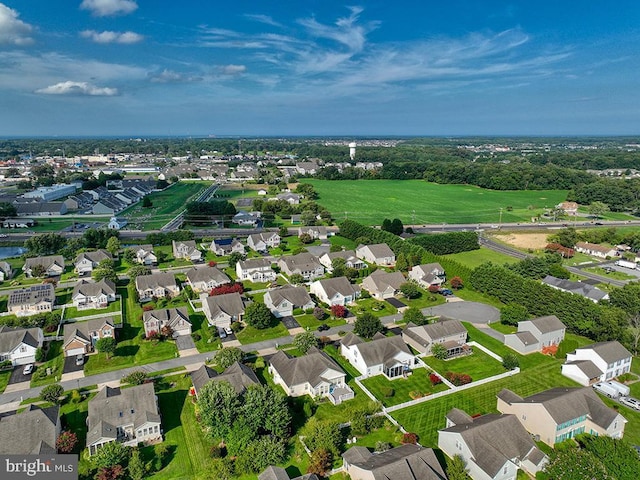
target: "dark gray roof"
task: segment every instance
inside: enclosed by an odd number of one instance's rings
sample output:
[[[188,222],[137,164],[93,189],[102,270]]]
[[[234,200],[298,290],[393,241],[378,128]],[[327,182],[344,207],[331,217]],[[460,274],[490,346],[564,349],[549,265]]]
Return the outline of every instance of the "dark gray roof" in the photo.
[[[291,479],[285,469],[278,467],[274,466],[270,466],[258,475],[258,480],[319,480],[315,474],[305,474],[301,476]]]
[[[261,268],[271,268],[271,262],[264,258],[250,258],[250,259],[238,261],[240,265],[243,270]]]
[[[550,316],[546,316],[535,318],[529,321],[536,326],[537,329],[542,333],[548,333],[564,329],[567,327],[559,320],[557,316],[553,315],[548,315]]]
[[[359,337],[352,332],[348,332],[341,340],[340,342],[342,345],[349,346],[364,343],[364,340]]]
[[[270,358],[269,362],[286,384],[288,387],[308,383],[315,388],[323,379],[322,374],[328,369],[344,373],[341,367],[325,353],[312,346],[306,354],[300,357],[291,357],[285,352],[281,350]]]
[[[106,324],[114,328],[114,320],[110,317],[106,317],[102,318],[98,318],[87,321],[69,323],[65,323],[63,329],[63,335],[64,337],[63,346],[65,345],[76,336],[84,340],[88,343],[91,343],[90,333],[98,330]]]
[[[205,267],[195,267],[186,272],[186,277],[191,283],[212,281],[218,284],[223,284],[230,283],[230,278],[224,273],[215,267],[203,266]]]
[[[247,366],[238,362],[235,362],[225,370],[222,374],[218,374],[216,371],[205,365],[194,371],[191,375],[193,385],[197,393],[202,387],[210,381],[226,381],[230,383],[237,393],[242,393],[251,385],[259,385],[260,382],[253,370]]]
[[[90,297],[98,296],[102,294],[109,295],[114,295],[116,292],[116,287],[112,280],[107,279],[103,279],[98,282],[89,281],[82,279],[75,286],[72,294],[72,298],[79,294]]]
[[[548,275],[541,281],[544,283],[562,290],[588,298],[592,300],[599,301],[608,295],[607,292],[586,283],[561,279]]]
[[[578,360],[576,361],[566,362],[565,365],[574,365],[578,367],[589,379],[600,377],[604,372],[599,369],[592,361],[588,360]]]
[[[9,295],[8,304],[7,303],[9,309],[15,305],[35,305],[41,302],[48,302],[55,303],[55,290],[53,285],[49,283],[46,284],[34,285],[17,290],[12,291]]]
[[[524,331],[522,332],[518,332],[513,335],[518,338],[522,343],[522,344],[526,346],[536,344],[538,343],[538,339],[530,332],[528,331]]]
[[[173,273],[167,272],[160,272],[147,275],[143,275],[137,276],[135,280],[136,288],[139,290],[154,289],[159,287],[163,288],[176,287],[176,281]]]
[[[273,305],[277,305],[281,304],[283,300],[290,302],[295,308],[312,303],[311,297],[304,287],[295,287],[288,285],[287,285],[274,289],[268,291],[264,296],[269,296]]]
[[[180,307],[159,309],[143,312],[143,323],[145,324],[151,320],[155,320],[161,323],[165,323],[174,330],[176,326],[181,320],[191,324],[188,313],[187,307]]]
[[[360,287],[357,285],[351,284],[347,278],[343,276],[344,277],[337,277],[318,280],[319,284],[320,284],[327,295],[327,297],[331,299],[335,295],[339,293],[344,296],[349,296],[355,293],[360,291]]]
[[[19,345],[24,343],[33,347],[38,347],[39,328],[35,327],[31,328],[9,327],[1,324],[0,329],[0,353],[6,353],[11,351]]]
[[[378,244],[364,245],[359,245],[356,250],[364,248],[367,248],[374,257],[375,259],[379,258],[390,257],[395,257],[395,255],[389,246],[385,243]]]
[[[116,427],[124,425],[134,425],[134,429],[147,421],[152,422],[160,422],[160,416],[156,400],[153,383],[144,384],[124,389],[118,388],[105,387],[88,403],[88,416],[87,447],[103,437],[116,438]]]
[[[455,425],[465,424],[473,422],[473,418],[463,410],[457,408],[453,408],[446,414],[446,418],[450,421]]]
[[[239,293],[236,292],[232,293],[207,297],[203,300],[207,303],[212,316],[215,317],[218,313],[223,312],[230,316],[238,316],[243,314],[244,310],[244,303]]]
[[[76,264],[85,259],[87,259],[93,263],[97,264],[101,261],[107,259],[113,259],[112,255],[107,251],[103,249],[98,250],[89,252],[83,252],[78,255],[73,263]]]
[[[30,268],[32,269],[38,265],[42,265],[45,269],[49,269],[53,264],[60,266],[63,270],[65,266],[64,259],[62,255],[54,255],[50,256],[46,256],[27,258],[25,262],[24,268],[25,270]]]
[[[290,272],[298,271],[303,272],[313,271],[320,268],[324,271],[324,267],[319,262],[317,258],[308,252],[302,252],[302,253],[295,255],[281,257],[278,263],[282,262]]]
[[[359,343],[358,348],[363,359],[367,366],[379,365],[381,364],[385,365],[392,360],[400,351],[412,355],[408,347],[404,342],[401,336],[393,336],[389,337],[375,338],[369,342]]]
[[[45,408],[41,408],[31,404],[24,412],[4,417],[0,421],[0,454],[26,455],[41,454],[55,454],[56,426],[59,420],[59,406],[53,406]]]
[[[510,390],[505,388],[500,391],[497,396],[500,399],[509,404],[522,402],[523,398],[516,394],[512,391]]]
[[[532,450],[537,449],[531,437],[519,421],[515,415],[487,414],[476,418],[471,422],[453,426],[440,431],[459,433],[468,447],[477,465],[491,477],[495,476],[505,463],[514,459],[522,460],[528,456],[532,458]]]
[[[445,480],[447,477],[434,452],[431,448],[425,448],[411,444],[406,444],[378,454],[370,454],[367,459],[360,447],[354,455],[347,455],[353,447],[343,454],[343,458],[350,464],[371,472],[375,480]],[[359,457],[363,457],[363,461],[354,461]]]
[[[632,357],[632,354],[621,344],[617,341],[610,341],[606,342],[600,342],[580,348],[577,350],[589,349],[593,350],[604,360],[609,364],[614,363],[614,362]]]
[[[342,455],[342,457],[346,462],[350,464],[354,464],[363,463],[367,461],[372,455],[368,448],[361,446],[353,446],[345,451]]]
[[[413,324],[408,324],[405,331],[415,331],[422,339],[425,336],[433,341],[455,335],[466,334],[467,332],[465,327],[459,320],[453,319],[442,319],[436,322],[420,326],[416,326]]]
[[[383,270],[377,270],[362,281],[372,282],[377,291],[383,291],[390,287],[395,290],[399,290],[401,285],[407,282],[407,281],[402,272],[398,271],[390,272],[386,272]]]

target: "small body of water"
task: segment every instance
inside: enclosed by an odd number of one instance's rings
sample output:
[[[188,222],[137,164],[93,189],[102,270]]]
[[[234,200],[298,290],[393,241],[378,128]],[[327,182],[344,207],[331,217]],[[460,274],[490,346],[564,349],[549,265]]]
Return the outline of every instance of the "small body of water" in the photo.
[[[10,246],[8,247],[0,247],[0,259],[3,259],[22,255],[24,253],[27,251],[25,248],[17,246]]]

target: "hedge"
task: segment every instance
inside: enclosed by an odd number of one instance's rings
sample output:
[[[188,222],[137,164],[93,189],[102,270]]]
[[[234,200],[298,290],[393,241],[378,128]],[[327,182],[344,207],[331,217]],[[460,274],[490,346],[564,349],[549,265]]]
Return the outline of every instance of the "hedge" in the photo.
[[[410,242],[419,245],[428,251],[438,255],[443,255],[475,250],[479,249],[478,236],[476,232],[456,232],[442,233],[423,235],[419,235],[408,240]]]

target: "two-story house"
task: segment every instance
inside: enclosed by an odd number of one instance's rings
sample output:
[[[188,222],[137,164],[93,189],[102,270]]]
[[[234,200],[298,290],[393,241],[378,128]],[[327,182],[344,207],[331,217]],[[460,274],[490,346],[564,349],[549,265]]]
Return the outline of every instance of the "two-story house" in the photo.
[[[199,392],[207,384],[211,382],[216,382],[225,381],[231,384],[231,385],[238,394],[242,394],[250,385],[260,385],[260,381],[253,370],[247,366],[239,362],[235,362],[224,371],[221,375],[215,370],[204,364],[199,368],[191,373],[191,377],[193,386],[191,390],[191,394],[197,397]]]
[[[281,270],[283,272],[289,276],[296,274],[301,275],[304,279],[306,281],[314,280],[324,275],[324,266],[320,264],[316,257],[309,253],[304,252],[296,255],[284,256],[279,259],[277,263]]]
[[[107,251],[102,249],[90,252],[81,252],[76,258],[74,262],[74,270],[80,277],[85,276],[91,276],[92,272],[99,264],[102,260],[113,260],[113,256]]]
[[[566,329],[565,325],[554,315],[550,315],[529,320],[519,322],[517,332],[512,334],[506,334],[504,337],[505,344],[519,353],[524,354],[535,352],[539,352],[546,348],[551,347],[558,346],[564,338]]]
[[[104,445],[111,442],[119,442],[127,446],[136,446],[141,443],[148,444],[162,441],[162,430],[160,413],[153,383],[147,383],[124,389],[105,386],[96,396],[89,400],[88,408],[86,445],[90,456],[94,454]]]
[[[370,275],[364,278],[362,282],[361,287],[369,292],[371,296],[377,299],[382,300],[393,297],[400,292],[400,287],[407,281],[402,272],[398,271],[392,272],[386,272],[383,270],[376,270]]]
[[[366,268],[368,264],[357,257],[354,250],[344,250],[337,252],[330,252],[322,254],[319,258],[320,263],[331,273],[333,270],[333,263],[334,259],[339,258],[343,259],[345,267],[358,270]]]
[[[63,347],[64,356],[69,357],[92,353],[95,349],[96,342],[103,338],[115,338],[115,326],[112,318],[106,317],[93,319],[87,321],[68,323],[64,323],[63,334],[64,338]]]
[[[395,265],[396,258],[394,253],[386,243],[380,243],[382,244],[362,245],[358,246],[355,251],[357,257],[364,260],[369,263],[372,263],[381,266],[390,266]]]
[[[203,266],[201,267],[195,267],[186,272],[186,278],[187,282],[194,292],[199,293],[206,292],[210,292],[212,289],[225,284],[231,283],[231,279],[223,272],[215,267]]]
[[[97,282],[92,282],[85,280],[81,280],[76,284],[72,293],[72,300],[73,304],[78,310],[107,308],[108,304],[116,300],[116,286],[111,280],[103,279]]]
[[[61,432],[60,408],[58,405],[42,408],[31,403],[20,413],[4,416],[0,423],[0,455],[53,455],[57,454],[56,441]]]
[[[275,317],[280,318],[293,315],[293,310],[298,309],[305,310],[314,308],[315,304],[304,287],[295,287],[288,285],[287,285],[267,291],[264,296],[264,303],[271,311]]]
[[[416,363],[416,359],[400,335],[387,337],[379,332],[368,343],[350,331],[340,341],[341,353],[361,374],[367,377],[383,374],[389,379],[402,378],[410,374],[412,369]]]
[[[218,327],[218,330],[230,328],[232,322],[241,321],[245,310],[245,304],[240,294],[236,293],[231,293],[227,294],[211,296],[201,295],[202,307],[209,325]]]
[[[146,337],[154,333],[161,333],[164,327],[171,329],[173,339],[182,335],[191,335],[191,321],[190,323],[188,312],[186,307],[179,307],[175,308],[167,308],[148,311],[143,312],[143,324]]]
[[[600,342],[576,349],[574,352],[567,354],[565,363],[562,366],[562,374],[585,386],[591,385],[595,383],[607,381],[630,371],[632,358],[631,353],[617,341],[610,341],[606,342]]]
[[[323,226],[304,226],[298,228],[298,238],[304,234],[308,234],[312,239],[317,240],[315,239],[326,240],[328,237],[327,232],[327,228]]]
[[[147,266],[157,265],[158,259],[153,249],[153,246],[149,244],[145,245],[141,245],[133,248],[135,252],[135,261],[140,264]]]
[[[431,286],[440,286],[446,282],[446,276],[443,267],[438,263],[430,263],[428,264],[424,264],[413,266],[408,274],[409,279],[413,280],[418,283],[422,287],[427,289]]]
[[[13,275],[13,269],[11,265],[7,262],[5,261],[0,261],[0,282],[11,279]]]
[[[276,274],[271,267],[271,263],[269,260],[262,258],[252,258],[245,260],[241,260],[236,263],[236,273],[238,280],[243,281],[245,280],[253,282],[271,282],[276,280]]]
[[[55,300],[55,290],[53,284],[43,284],[39,285],[35,285],[12,291],[9,295],[7,306],[9,312],[18,316],[27,316],[52,311]]]
[[[233,253],[239,253],[244,256],[245,252],[245,248],[243,244],[238,240],[233,238],[224,238],[220,239],[214,239],[210,246],[210,250],[214,252],[216,255],[223,256],[227,256]]]
[[[433,344],[440,344],[444,346],[447,351],[447,358],[460,354],[468,350],[466,346],[467,334],[467,330],[459,320],[442,318],[434,323],[418,326],[410,322],[406,326],[402,333],[403,340],[422,355],[430,355]]]
[[[330,305],[340,305],[345,306],[353,304],[360,296],[361,289],[359,285],[351,284],[345,276],[325,279],[317,280],[310,284],[310,292],[315,295],[320,301]]]
[[[42,329],[37,327],[27,328],[15,327],[11,327],[4,325],[0,325],[0,362],[10,360],[13,366],[34,363],[37,349],[43,346],[44,337]]]
[[[606,406],[591,387],[565,388],[561,387],[544,391],[524,398],[507,389],[500,391],[498,395],[497,408],[502,413],[514,415],[529,433],[539,440],[552,447],[556,444],[572,438],[582,433],[588,433],[594,435],[605,435],[614,438],[622,438],[627,420],[615,410]]]
[[[53,255],[51,256],[46,256],[27,258],[22,269],[26,277],[30,278],[36,276],[52,277],[59,276],[64,272],[65,264],[63,256],[59,255]],[[37,275],[34,273],[41,269],[42,275]]]
[[[253,234],[249,235],[247,239],[247,246],[253,250],[259,252],[264,252],[271,248],[275,248],[279,246],[281,240],[279,235],[275,232],[261,232],[263,233]]]
[[[173,240],[172,245],[173,255],[175,259],[183,259],[188,260],[192,262],[198,262],[202,261],[202,253],[197,247],[196,242],[192,240],[188,241],[177,241]]]
[[[166,272],[161,272],[148,275],[141,275],[136,277],[135,282],[137,293],[138,293],[139,301],[143,302],[151,300],[154,298],[174,297],[179,294],[180,290],[172,273]]]

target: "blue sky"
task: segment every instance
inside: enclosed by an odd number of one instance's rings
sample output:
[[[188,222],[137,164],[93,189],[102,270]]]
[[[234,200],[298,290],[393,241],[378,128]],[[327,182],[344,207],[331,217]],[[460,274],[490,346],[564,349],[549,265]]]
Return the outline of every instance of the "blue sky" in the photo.
[[[346,3],[329,0],[288,1],[131,0],[0,0],[0,136],[210,135],[640,135],[640,3],[636,1],[601,2],[515,1],[373,1]]]

